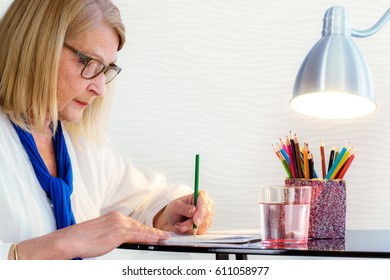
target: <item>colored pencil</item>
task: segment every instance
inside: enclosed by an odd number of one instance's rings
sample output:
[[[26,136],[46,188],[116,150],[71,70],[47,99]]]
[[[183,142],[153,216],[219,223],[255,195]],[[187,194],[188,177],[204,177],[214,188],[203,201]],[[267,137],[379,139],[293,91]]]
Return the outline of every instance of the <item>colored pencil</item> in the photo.
[[[345,161],[344,162],[341,167],[342,168],[339,168],[337,172],[334,176],[335,179],[338,179],[347,162],[348,162],[349,156],[348,159]]]
[[[328,172],[325,179],[331,179],[333,174],[338,166],[338,165],[341,161],[344,155],[347,151],[347,148],[345,147],[343,147],[335,159],[333,164],[331,168]]]
[[[353,153],[353,148],[348,147],[345,153],[342,157],[337,165],[337,166],[333,172],[330,178],[331,179],[336,179],[338,174],[340,170],[344,164],[348,159],[351,153]]]
[[[290,138],[290,142],[291,152],[293,160],[293,166],[294,170],[295,178],[299,178],[299,175],[297,167],[297,161],[295,149],[295,143],[293,138],[291,136]]]
[[[276,144],[272,144],[275,153],[281,162],[289,178],[297,178],[306,179],[319,178],[319,177],[315,169],[315,163],[313,153],[310,153],[309,144],[305,141],[301,147],[299,144],[298,137],[290,131],[290,136],[287,135],[285,143],[280,137]],[[339,146],[332,146],[330,152],[328,166],[326,166],[325,147],[324,143],[321,139],[320,146],[320,155],[322,174],[322,178],[326,180],[337,179],[342,179],[349,167],[356,154],[356,149],[348,144],[340,148]]]
[[[340,152],[340,150],[339,146],[336,146],[335,151],[333,163],[333,165],[338,156]]]
[[[292,174],[289,166],[286,159],[285,158],[279,149],[273,145],[272,146],[274,149],[276,155],[280,160],[285,169],[287,174],[289,178],[292,178]]]
[[[344,176],[346,172],[350,166],[355,157],[356,153],[356,149],[353,154],[351,154],[342,170],[338,177],[338,179],[343,179]]]
[[[303,178],[302,163],[300,153],[300,148],[298,139],[296,135],[295,135],[294,139],[295,151],[297,163],[297,168],[298,178]]]
[[[335,149],[335,148],[336,147],[332,146],[329,159],[328,168],[328,173],[331,168],[333,164]],[[325,178],[324,176],[323,178]]]
[[[287,152],[287,146],[286,145],[281,138],[279,138],[280,144],[283,149]]]
[[[292,178],[292,174],[288,165],[286,161],[280,153],[279,154],[279,158],[281,162],[284,167],[287,174],[289,178]]]
[[[288,139],[288,136],[286,136],[286,142],[287,152],[289,156],[290,160],[289,166],[290,168],[290,170],[292,174],[292,178],[296,178],[296,174],[295,174],[293,158],[292,153],[289,137]]]
[[[277,147],[278,149],[281,153],[288,164],[290,164],[290,160],[289,155],[288,155],[286,150],[287,148],[286,146],[286,149],[283,148],[277,144]]]
[[[310,177],[309,168],[308,151],[307,143],[304,143],[304,145],[302,149],[303,155],[304,171],[304,178],[308,179]]]
[[[194,204],[196,208],[198,195],[198,191],[199,173],[199,156],[197,153],[195,160],[195,174],[194,191]],[[197,225],[193,224],[193,236],[195,237],[197,233]]]
[[[309,178],[314,178],[314,160],[312,152],[311,154],[310,152],[308,156],[309,170]]]
[[[321,141],[320,150],[321,159],[322,173],[322,177],[325,178],[326,176],[326,172],[325,155],[325,150],[323,141]]]

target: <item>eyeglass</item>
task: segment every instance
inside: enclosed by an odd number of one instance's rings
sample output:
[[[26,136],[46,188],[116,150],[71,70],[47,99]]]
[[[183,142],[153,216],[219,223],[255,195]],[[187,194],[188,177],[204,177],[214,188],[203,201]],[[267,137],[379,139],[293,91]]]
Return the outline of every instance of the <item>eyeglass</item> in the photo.
[[[90,57],[78,50],[74,48],[66,43],[64,43],[64,46],[76,54],[81,60],[84,66],[80,73],[83,78],[88,79],[92,79],[98,76],[99,74],[104,73],[105,77],[105,84],[107,84],[113,80],[121,71],[122,69],[118,66],[113,63],[107,66],[99,60],[94,59]]]

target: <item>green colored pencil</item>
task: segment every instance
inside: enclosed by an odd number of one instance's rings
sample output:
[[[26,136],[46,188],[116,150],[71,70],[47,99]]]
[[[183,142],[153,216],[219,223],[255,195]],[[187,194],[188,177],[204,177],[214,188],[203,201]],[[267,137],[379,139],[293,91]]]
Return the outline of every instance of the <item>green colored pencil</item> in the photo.
[[[199,155],[197,154],[195,158],[195,175],[194,192],[194,204],[196,208],[197,203],[198,191],[199,173]],[[197,227],[194,223],[193,226],[193,233],[194,237],[196,236],[197,232]]]

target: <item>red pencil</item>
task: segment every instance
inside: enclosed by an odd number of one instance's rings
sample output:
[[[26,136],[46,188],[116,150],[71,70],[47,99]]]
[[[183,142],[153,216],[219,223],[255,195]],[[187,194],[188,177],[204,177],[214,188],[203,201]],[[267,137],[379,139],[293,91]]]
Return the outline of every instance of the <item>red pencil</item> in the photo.
[[[304,178],[304,173],[302,167],[301,153],[300,148],[299,142],[297,137],[295,133],[294,141],[295,149],[296,160],[297,168],[298,179],[299,178]]]
[[[352,162],[355,157],[356,151],[347,159],[347,161],[340,174],[338,177],[338,179],[343,179],[344,176]]]
[[[324,179],[326,176],[326,171],[325,158],[324,143],[321,141],[320,151],[321,157],[322,171],[322,175]]]

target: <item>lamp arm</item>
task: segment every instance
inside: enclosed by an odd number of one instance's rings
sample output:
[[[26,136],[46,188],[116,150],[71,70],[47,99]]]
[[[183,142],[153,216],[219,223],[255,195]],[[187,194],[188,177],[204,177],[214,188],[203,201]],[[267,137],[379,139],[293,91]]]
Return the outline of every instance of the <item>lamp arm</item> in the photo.
[[[366,30],[359,31],[359,30],[352,29],[351,32],[351,36],[356,37],[362,38],[370,36],[374,34],[382,28],[387,22],[390,18],[390,7],[386,12],[375,25],[370,28]]]

